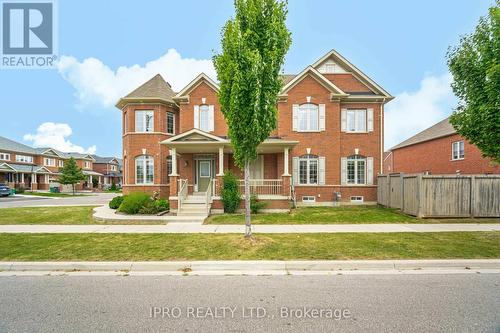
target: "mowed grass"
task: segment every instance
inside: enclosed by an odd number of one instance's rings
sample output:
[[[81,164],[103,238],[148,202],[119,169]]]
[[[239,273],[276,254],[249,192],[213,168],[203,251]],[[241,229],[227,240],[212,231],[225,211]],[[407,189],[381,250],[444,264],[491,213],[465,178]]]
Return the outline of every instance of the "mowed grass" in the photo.
[[[395,209],[372,205],[357,205],[355,206],[325,207],[305,207],[294,209],[289,214],[285,213],[270,213],[256,214],[252,215],[252,224],[350,224],[389,223],[500,223],[500,219],[419,219],[399,212]],[[206,224],[244,224],[244,214],[225,214],[223,215],[212,215],[207,219]]]
[[[92,212],[94,207],[84,206],[66,206],[64,207],[33,207],[11,208],[4,208],[0,209],[0,224],[95,224],[92,218]]]
[[[71,260],[117,261],[180,260],[244,260],[339,259],[428,259],[437,258],[441,259],[462,258],[500,258],[500,232],[445,232],[439,233],[358,233],[328,234],[256,234],[252,240],[245,239],[243,235],[229,234],[0,234],[0,261],[35,261],[42,260],[58,261]]]

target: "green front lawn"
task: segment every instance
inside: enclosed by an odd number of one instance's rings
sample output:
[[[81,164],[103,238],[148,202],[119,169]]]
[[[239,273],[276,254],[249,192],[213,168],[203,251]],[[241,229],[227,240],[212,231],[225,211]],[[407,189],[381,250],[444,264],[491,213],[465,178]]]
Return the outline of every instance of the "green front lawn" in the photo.
[[[500,232],[442,232],[438,233],[354,233],[332,234],[257,234],[253,240],[245,239],[242,235],[228,234],[0,234],[0,261],[40,261],[91,260],[100,261],[197,260],[284,260],[301,259],[305,260],[336,259],[346,260],[351,259],[441,259],[464,258],[500,258]]]
[[[67,206],[63,207],[33,207],[11,208],[4,208],[0,209],[0,224],[92,224],[96,223],[92,218],[92,212],[94,207],[84,206]]]
[[[75,195],[67,193],[60,193],[40,192],[35,192],[25,191],[24,193],[20,193],[20,194],[33,196],[52,197],[66,197],[83,196],[87,196],[89,195],[83,194],[75,194]]]
[[[282,213],[269,213],[252,215],[252,224],[346,224],[392,223],[500,223],[500,219],[420,219],[400,213],[396,209],[386,208],[379,206],[357,205],[355,206],[325,207],[306,207],[293,209],[290,214]],[[207,219],[206,224],[244,224],[244,214],[224,214],[222,215],[212,215]]]

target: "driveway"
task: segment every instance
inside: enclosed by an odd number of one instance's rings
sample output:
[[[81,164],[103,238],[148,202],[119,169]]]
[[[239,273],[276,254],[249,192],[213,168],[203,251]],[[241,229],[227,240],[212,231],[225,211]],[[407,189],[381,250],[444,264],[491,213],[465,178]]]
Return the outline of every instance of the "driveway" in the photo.
[[[24,196],[5,197],[0,199],[0,208],[26,207],[47,206],[97,206],[106,204],[114,197],[121,194],[115,193],[94,193],[83,196],[67,197],[46,197]]]

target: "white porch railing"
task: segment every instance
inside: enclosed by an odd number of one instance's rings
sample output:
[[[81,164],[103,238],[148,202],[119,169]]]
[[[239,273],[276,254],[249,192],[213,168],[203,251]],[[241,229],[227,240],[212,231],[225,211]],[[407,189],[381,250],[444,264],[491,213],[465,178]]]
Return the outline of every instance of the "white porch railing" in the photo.
[[[282,179],[249,179],[250,190],[250,194],[261,195],[282,195]],[[240,192],[243,196],[245,192],[244,184],[244,180],[240,179],[239,181],[240,185]]]
[[[179,182],[178,187],[178,211],[180,211],[183,203],[187,197],[188,193],[188,183],[187,179],[179,179],[178,182]]]
[[[207,189],[206,194],[205,202],[206,206],[206,210],[207,214],[210,214],[210,209],[212,201],[212,195],[214,180],[212,179],[210,179]]]

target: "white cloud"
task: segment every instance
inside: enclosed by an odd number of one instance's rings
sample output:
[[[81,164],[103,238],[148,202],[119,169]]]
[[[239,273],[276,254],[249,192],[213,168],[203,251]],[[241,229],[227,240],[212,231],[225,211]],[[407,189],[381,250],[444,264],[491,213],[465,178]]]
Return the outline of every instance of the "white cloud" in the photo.
[[[87,58],[80,62],[72,56],[62,56],[57,66],[59,72],[76,90],[76,95],[81,105],[98,104],[105,107],[113,106],[118,100],[157,74],[161,74],[165,80],[171,84],[174,91],[179,91],[200,73],[203,72],[213,78],[217,77],[211,59],[202,59],[184,58],[174,49],[169,49],[164,55],[141,66],[137,64],[129,67],[121,65],[115,72],[97,58]]]
[[[385,149],[390,148],[404,140],[429,127],[450,115],[456,100],[451,88],[452,76],[448,73],[438,76],[427,76],[421,82],[419,90],[412,92],[404,92],[397,95],[395,99],[388,104],[385,109]]]
[[[69,141],[68,137],[72,134],[72,129],[68,124],[62,123],[45,122],[37,128],[36,134],[28,134],[24,135],[23,140],[32,142],[33,146],[38,147],[50,147],[65,152],[73,152],[93,154],[96,152],[96,145],[91,146],[86,149],[80,146],[76,145]]]

